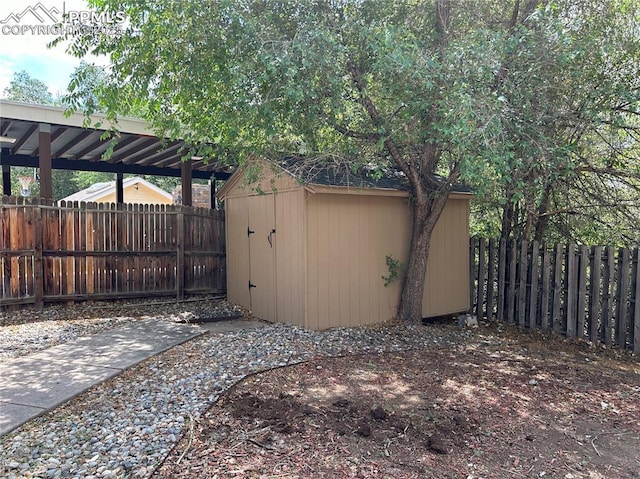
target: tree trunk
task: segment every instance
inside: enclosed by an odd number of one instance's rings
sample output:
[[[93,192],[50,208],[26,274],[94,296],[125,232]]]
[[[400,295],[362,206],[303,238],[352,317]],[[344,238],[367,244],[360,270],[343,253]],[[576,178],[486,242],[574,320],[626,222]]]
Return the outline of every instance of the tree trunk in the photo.
[[[398,312],[398,318],[405,321],[417,323],[422,320],[422,307],[425,285],[425,280],[429,250],[433,231],[446,203],[437,201],[430,205],[428,201],[414,203],[413,226],[409,256],[410,260],[407,265]]]

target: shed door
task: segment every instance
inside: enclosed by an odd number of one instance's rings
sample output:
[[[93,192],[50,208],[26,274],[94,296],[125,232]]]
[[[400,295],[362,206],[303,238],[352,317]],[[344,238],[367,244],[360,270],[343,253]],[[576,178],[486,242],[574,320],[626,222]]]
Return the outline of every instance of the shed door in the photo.
[[[275,223],[274,195],[262,195],[249,197],[249,244],[250,284],[249,283],[251,309],[256,317],[270,321],[276,321],[275,245],[276,238]]]

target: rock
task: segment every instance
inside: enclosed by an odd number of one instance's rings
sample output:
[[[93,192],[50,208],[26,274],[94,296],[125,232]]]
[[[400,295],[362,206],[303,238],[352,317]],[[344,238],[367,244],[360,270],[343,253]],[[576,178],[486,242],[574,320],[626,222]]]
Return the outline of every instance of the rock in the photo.
[[[428,449],[438,454],[445,455],[449,453],[449,449],[448,448],[443,441],[441,437],[437,435],[433,435],[427,439],[426,445]]]
[[[377,421],[383,421],[388,418],[388,414],[383,408],[379,407],[377,407],[371,410],[371,416]]]
[[[460,327],[469,328],[477,328],[478,326],[478,321],[477,316],[475,316],[470,314],[467,314],[459,316],[458,323]]]
[[[371,434],[371,428],[369,424],[365,421],[363,421],[358,428],[355,433],[363,437],[369,437]]]
[[[333,404],[334,406],[344,408],[349,406],[350,405],[350,401],[347,401],[349,400],[343,398],[339,398],[339,399],[333,402]]]

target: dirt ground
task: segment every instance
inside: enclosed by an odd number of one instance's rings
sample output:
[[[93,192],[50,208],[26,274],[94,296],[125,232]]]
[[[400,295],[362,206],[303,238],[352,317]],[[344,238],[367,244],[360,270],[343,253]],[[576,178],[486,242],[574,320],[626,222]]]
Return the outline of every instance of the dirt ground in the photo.
[[[586,343],[538,334],[527,334],[495,324],[483,324],[473,340],[454,348],[336,358],[323,358],[250,376],[225,393],[204,417],[195,422],[155,474],[155,478],[464,478],[468,479],[491,478],[640,478],[640,361],[623,352],[593,347]],[[452,324],[437,324],[424,327],[457,328]]]

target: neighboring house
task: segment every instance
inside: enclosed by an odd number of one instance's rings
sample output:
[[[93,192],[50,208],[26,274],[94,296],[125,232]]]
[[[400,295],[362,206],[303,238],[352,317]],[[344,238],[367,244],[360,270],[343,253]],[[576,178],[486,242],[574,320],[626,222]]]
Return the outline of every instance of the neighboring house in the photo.
[[[172,195],[155,185],[139,177],[132,177],[123,180],[123,184],[124,202],[134,204],[172,204]],[[110,203],[116,203],[116,184],[114,180],[113,182],[96,183],[85,189],[64,198],[59,201]]]
[[[377,181],[365,175],[355,175],[346,167],[300,167],[305,163],[287,160],[272,167],[263,161],[262,178],[256,183],[249,182],[257,176],[248,166],[237,171],[217,193],[225,205],[227,261],[227,299],[251,310],[258,317],[319,330],[336,327],[349,327],[385,322],[395,315],[400,295],[400,280],[385,286],[385,277],[392,276],[386,258],[406,263],[409,251],[412,210],[404,176],[391,173]],[[432,235],[423,306],[423,318],[467,311],[470,305],[469,267],[469,202],[472,196],[468,188],[456,185]]]

